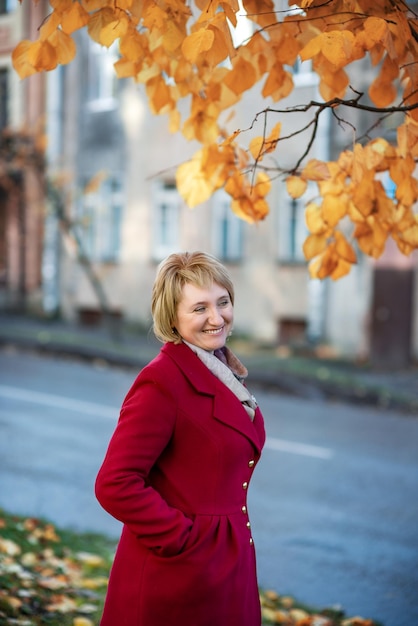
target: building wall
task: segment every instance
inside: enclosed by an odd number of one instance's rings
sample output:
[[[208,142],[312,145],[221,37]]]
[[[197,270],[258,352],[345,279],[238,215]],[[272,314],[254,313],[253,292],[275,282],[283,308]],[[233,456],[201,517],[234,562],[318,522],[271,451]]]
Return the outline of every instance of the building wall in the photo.
[[[2,254],[0,273],[0,303],[3,308],[16,308],[23,310],[38,306],[41,292],[41,269],[44,211],[44,187],[43,172],[27,162],[21,167],[14,166],[13,176],[7,180],[7,175],[0,182],[2,188],[2,199],[0,205],[0,219],[3,229],[0,233]],[[34,37],[45,16],[46,2],[32,3],[23,9],[16,3],[9,1],[5,13],[0,14],[0,69],[2,73],[1,131],[6,129],[17,136],[26,134],[34,137],[42,133],[45,114],[45,77],[41,75],[33,76],[23,81],[19,79],[12,66],[11,59],[12,50],[21,39]],[[14,182],[10,187],[8,180]],[[2,172],[8,169],[6,165]]]

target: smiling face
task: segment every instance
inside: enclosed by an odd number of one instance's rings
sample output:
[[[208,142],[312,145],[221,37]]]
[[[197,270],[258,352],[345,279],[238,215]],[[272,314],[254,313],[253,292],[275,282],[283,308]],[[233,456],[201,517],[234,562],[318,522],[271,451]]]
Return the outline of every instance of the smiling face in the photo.
[[[186,283],[182,289],[182,297],[177,308],[177,315],[174,325],[181,337],[186,341],[200,348],[210,351],[223,347],[232,328],[233,320],[233,307],[228,291],[223,287],[215,283],[205,289],[190,283]]]

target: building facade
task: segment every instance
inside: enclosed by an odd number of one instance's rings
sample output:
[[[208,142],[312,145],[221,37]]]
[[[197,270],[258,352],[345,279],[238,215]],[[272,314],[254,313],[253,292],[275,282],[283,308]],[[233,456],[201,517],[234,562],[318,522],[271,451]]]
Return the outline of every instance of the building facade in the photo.
[[[37,147],[42,140],[46,93],[44,76],[33,76],[21,82],[11,65],[11,52],[21,39],[36,37],[36,31],[44,16],[46,3],[41,0],[37,5],[29,4],[24,11],[18,9],[18,2],[14,0],[0,0],[0,204],[0,306],[5,309],[23,312],[34,308],[39,309],[42,289],[42,254],[45,196],[43,154]]]

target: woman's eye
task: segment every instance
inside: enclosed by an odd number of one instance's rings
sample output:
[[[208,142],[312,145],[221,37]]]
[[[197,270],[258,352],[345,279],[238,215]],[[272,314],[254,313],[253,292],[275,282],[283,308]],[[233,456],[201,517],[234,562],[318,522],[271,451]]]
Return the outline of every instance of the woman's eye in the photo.
[[[228,306],[229,302],[229,300],[227,299],[220,301],[219,306],[224,307],[224,306]]]
[[[203,312],[205,309],[205,307],[197,307],[195,310],[195,312]]]

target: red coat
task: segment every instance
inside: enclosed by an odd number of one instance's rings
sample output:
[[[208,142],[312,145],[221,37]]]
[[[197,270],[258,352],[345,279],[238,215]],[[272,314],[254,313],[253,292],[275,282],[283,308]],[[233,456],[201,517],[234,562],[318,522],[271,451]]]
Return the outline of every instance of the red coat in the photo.
[[[96,481],[96,494],[101,505],[124,525],[111,573],[101,626],[259,626],[261,622],[254,549],[246,505],[248,483],[261,452],[265,437],[262,415],[258,408],[252,423],[237,397],[212,374],[187,345],[168,343],[163,346],[159,355],[140,372],[123,403],[119,421]]]

